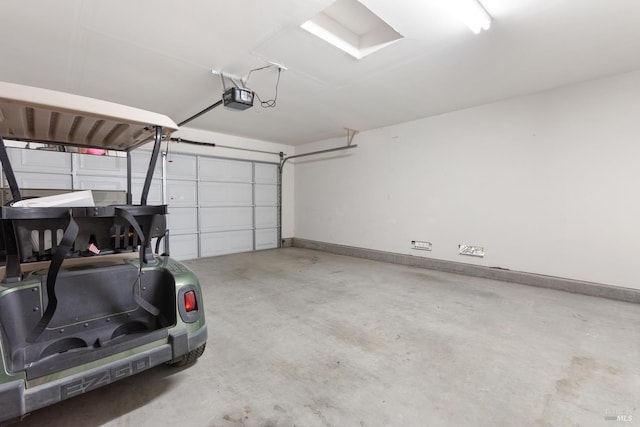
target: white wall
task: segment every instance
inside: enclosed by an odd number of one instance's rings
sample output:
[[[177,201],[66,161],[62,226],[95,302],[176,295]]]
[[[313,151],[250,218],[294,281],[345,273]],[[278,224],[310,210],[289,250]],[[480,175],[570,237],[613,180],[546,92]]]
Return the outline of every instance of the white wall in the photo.
[[[182,128],[171,136],[194,141],[211,143],[254,150],[266,151],[276,153],[282,152],[291,155],[295,149],[291,146],[229,135],[188,128]],[[205,146],[171,142],[169,153],[187,153],[229,158],[279,163],[279,155],[231,149],[215,146]],[[283,199],[282,216],[282,238],[293,237],[294,223],[294,184],[295,168],[288,164],[283,175],[282,195]],[[165,143],[162,145],[164,151]]]
[[[640,289],[640,71],[357,134],[354,141],[358,148],[320,158],[299,159],[296,163],[295,212],[295,237],[365,248],[503,268]],[[478,258],[458,255],[458,243],[485,246],[486,257]],[[346,144],[345,138],[298,147],[297,153]],[[425,240],[433,243],[432,253],[410,250],[410,240]]]

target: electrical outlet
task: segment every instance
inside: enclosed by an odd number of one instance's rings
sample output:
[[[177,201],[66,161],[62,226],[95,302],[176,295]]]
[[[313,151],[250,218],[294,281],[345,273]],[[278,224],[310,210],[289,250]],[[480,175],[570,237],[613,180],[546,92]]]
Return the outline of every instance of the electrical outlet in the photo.
[[[459,254],[462,255],[472,256],[479,257],[484,257],[485,253],[484,247],[469,245],[464,245],[460,244],[459,247]]]
[[[412,249],[421,250],[431,251],[432,249],[432,245],[430,242],[422,241],[417,241],[413,240],[415,241],[411,241],[411,247]]]

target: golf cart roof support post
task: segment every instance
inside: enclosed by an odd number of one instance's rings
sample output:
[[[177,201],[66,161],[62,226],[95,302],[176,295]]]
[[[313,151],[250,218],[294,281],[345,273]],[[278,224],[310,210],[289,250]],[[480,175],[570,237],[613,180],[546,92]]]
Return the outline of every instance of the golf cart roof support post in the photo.
[[[7,283],[17,282],[22,280],[22,276],[20,258],[15,228],[10,220],[0,220],[1,231],[3,235],[6,253],[5,260],[5,274],[4,278],[1,278],[2,282]]]
[[[129,151],[126,152],[127,164],[127,184],[126,203],[129,205],[133,204],[132,203],[132,166],[131,155]]]
[[[9,159],[5,144],[4,143],[4,139],[0,135],[0,161],[10,188],[12,196],[13,202],[19,201],[22,199],[19,187]]]
[[[22,277],[20,262],[20,257],[15,229],[10,220],[0,220],[2,229],[1,231],[4,239],[4,244],[6,253],[5,262],[5,276],[2,280],[6,283],[21,281]],[[4,140],[0,134],[0,162],[9,185],[13,201],[18,201],[22,199],[19,187],[9,159]]]
[[[156,125],[155,130],[155,141],[149,165],[142,192],[140,203],[142,205],[146,205],[149,191],[155,168],[160,150],[162,139],[162,127]]]

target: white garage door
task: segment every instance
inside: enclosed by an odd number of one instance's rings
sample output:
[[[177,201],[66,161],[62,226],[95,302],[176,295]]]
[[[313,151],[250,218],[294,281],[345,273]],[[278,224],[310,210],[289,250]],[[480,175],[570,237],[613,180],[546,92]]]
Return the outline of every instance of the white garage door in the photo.
[[[180,154],[170,154],[167,160],[167,203],[169,207],[169,227],[171,235],[171,255],[179,259],[212,256],[278,247],[277,192],[277,164]]]
[[[169,211],[167,223],[170,231],[170,254],[177,259],[186,259],[273,248],[278,247],[278,202],[277,198],[278,164],[181,154],[170,154],[167,158],[163,156],[166,174],[164,199]],[[19,184],[23,188],[74,189],[95,189],[126,191],[126,157],[92,156],[58,152],[9,148],[8,152]],[[138,205],[150,157],[150,152],[142,150],[131,152],[133,203]],[[159,161],[155,170],[148,199],[148,204],[161,204],[163,200],[163,164]]]

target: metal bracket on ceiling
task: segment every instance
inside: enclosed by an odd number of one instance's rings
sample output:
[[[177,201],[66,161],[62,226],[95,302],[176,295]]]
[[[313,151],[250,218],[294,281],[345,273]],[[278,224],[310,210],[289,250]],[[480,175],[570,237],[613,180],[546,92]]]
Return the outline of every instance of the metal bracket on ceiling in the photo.
[[[223,91],[226,91],[227,89],[226,83],[225,79],[226,79],[230,80],[233,84],[234,86],[239,87],[240,87],[237,81],[241,81],[240,82],[244,88],[245,83],[243,78],[239,76],[223,72],[218,70],[213,69],[212,68],[211,73],[215,75],[219,75],[223,89]]]
[[[347,130],[347,146],[351,146],[352,143],[355,136],[355,135],[359,133],[359,131],[348,128],[344,128]]]
[[[226,92],[227,88],[226,89],[225,79],[223,73],[221,73],[219,74],[223,90],[223,92]]]

